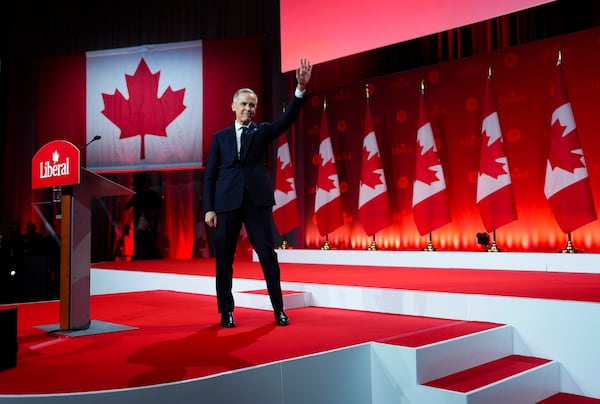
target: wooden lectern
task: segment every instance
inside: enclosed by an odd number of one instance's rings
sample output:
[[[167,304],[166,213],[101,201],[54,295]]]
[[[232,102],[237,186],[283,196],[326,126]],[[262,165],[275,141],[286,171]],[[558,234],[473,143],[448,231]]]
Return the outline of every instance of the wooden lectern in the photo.
[[[90,319],[90,284],[92,199],[100,197],[134,195],[132,190],[88,170],[80,165],[80,149],[69,142],[60,140],[47,143],[37,152],[32,161],[32,188],[52,187],[57,186],[62,187],[61,206],[61,251],[60,274],[60,329],[52,331],[73,331],[88,330],[92,323]],[[111,331],[105,327],[105,332]]]
[[[61,227],[60,304],[60,330],[74,330],[85,329],[90,326],[90,295],[91,217],[92,200],[98,197],[128,195],[133,195],[133,191],[90,171],[85,168],[81,167],[80,172],[81,179],[79,184],[63,187],[61,199],[61,212],[62,216]]]

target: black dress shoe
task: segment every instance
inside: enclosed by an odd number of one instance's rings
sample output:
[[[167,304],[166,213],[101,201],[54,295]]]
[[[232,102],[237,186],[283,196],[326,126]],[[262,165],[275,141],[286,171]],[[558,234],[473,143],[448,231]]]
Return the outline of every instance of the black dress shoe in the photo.
[[[221,326],[229,328],[231,328],[235,327],[235,325],[232,312],[229,312],[225,313],[221,313]]]
[[[275,312],[275,319],[278,326],[285,326],[289,325],[289,319],[287,315],[286,315],[284,311],[278,311],[280,312]]]

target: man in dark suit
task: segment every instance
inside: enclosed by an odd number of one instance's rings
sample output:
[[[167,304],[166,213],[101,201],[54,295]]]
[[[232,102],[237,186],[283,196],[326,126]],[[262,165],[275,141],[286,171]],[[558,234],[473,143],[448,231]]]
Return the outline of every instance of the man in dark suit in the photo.
[[[212,229],[216,262],[216,290],[218,311],[221,315],[221,326],[235,327],[233,316],[234,304],[232,291],[233,263],[238,239],[243,223],[251,243],[258,256],[267,286],[277,325],[284,326],[289,325],[289,319],[284,311],[279,268],[272,229],[272,208],[275,203],[273,186],[265,165],[265,154],[272,141],[284,133],[295,121],[306,98],[305,94],[312,70],[310,62],[302,59],[296,72],[297,88],[284,113],[273,122],[256,124],[253,120],[259,99],[253,90],[246,88],[238,90],[233,97],[232,110],[235,114],[234,124],[214,134],[207,158],[204,179],[203,207],[205,214],[205,223]]]

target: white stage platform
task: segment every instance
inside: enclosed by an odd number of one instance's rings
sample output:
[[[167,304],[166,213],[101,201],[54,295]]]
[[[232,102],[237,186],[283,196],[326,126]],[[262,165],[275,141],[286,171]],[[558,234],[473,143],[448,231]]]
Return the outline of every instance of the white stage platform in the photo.
[[[570,253],[531,253],[509,252],[459,252],[437,251],[375,251],[353,250],[322,250],[286,249],[278,251],[279,262],[313,264],[399,267],[478,269],[539,271],[562,272],[600,273],[600,254]],[[256,253],[253,260],[257,260]]]
[[[290,295],[295,308],[304,301],[307,305],[464,320],[488,321],[508,325],[512,328],[511,352],[518,355],[535,356],[553,360],[560,367],[559,391],[591,397],[600,398],[600,345],[597,340],[600,330],[600,303],[472,294],[451,293],[293,282],[282,282],[283,290],[298,292]],[[307,250],[290,249],[277,251],[281,263],[382,266],[388,267],[461,268],[477,270],[512,270],[599,273],[600,256],[595,254],[460,252],[417,251],[409,252],[320,250]],[[91,294],[100,294],[150,290],[167,290],[214,295],[214,277],[93,268],[91,275]],[[234,290],[237,304],[241,307],[269,309],[268,296],[249,292],[264,289],[264,281],[234,278]],[[293,308],[288,313],[293,318]]]
[[[79,404],[144,402],[148,403],[191,402],[206,398],[210,402],[255,402],[279,404],[303,404],[307,402],[318,404],[378,404],[435,402],[475,404],[533,403],[557,392],[563,392],[600,399],[600,345],[597,341],[600,330],[600,303],[533,298],[336,285],[296,281],[282,283],[286,308],[293,323],[295,310],[307,306],[347,309],[505,324],[499,328],[414,349],[381,343],[368,343],[337,350],[193,380],[138,388],[52,395],[22,395],[0,396],[0,402],[12,404],[32,403],[43,404]],[[584,273],[600,273],[600,256],[595,254],[409,251],[307,250],[290,249],[277,251],[281,263],[325,264],[330,265],[426,268],[454,268],[478,270],[541,271]],[[103,268],[96,265],[91,269],[90,288],[92,295],[158,290],[214,295],[214,277],[183,274]],[[464,394],[421,385],[428,380],[512,354],[550,359],[548,364]],[[237,306],[266,310],[271,310],[263,279],[244,279],[235,277],[233,286]]]

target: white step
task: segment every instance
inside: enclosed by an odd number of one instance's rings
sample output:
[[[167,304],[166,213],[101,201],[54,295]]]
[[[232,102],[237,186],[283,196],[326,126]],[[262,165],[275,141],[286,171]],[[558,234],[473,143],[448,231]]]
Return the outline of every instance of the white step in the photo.
[[[268,293],[266,289],[256,290],[240,291],[234,292],[234,298],[236,306],[266,310],[273,310]],[[310,293],[302,291],[288,291],[284,290],[283,295],[284,309],[292,309],[310,306]]]

